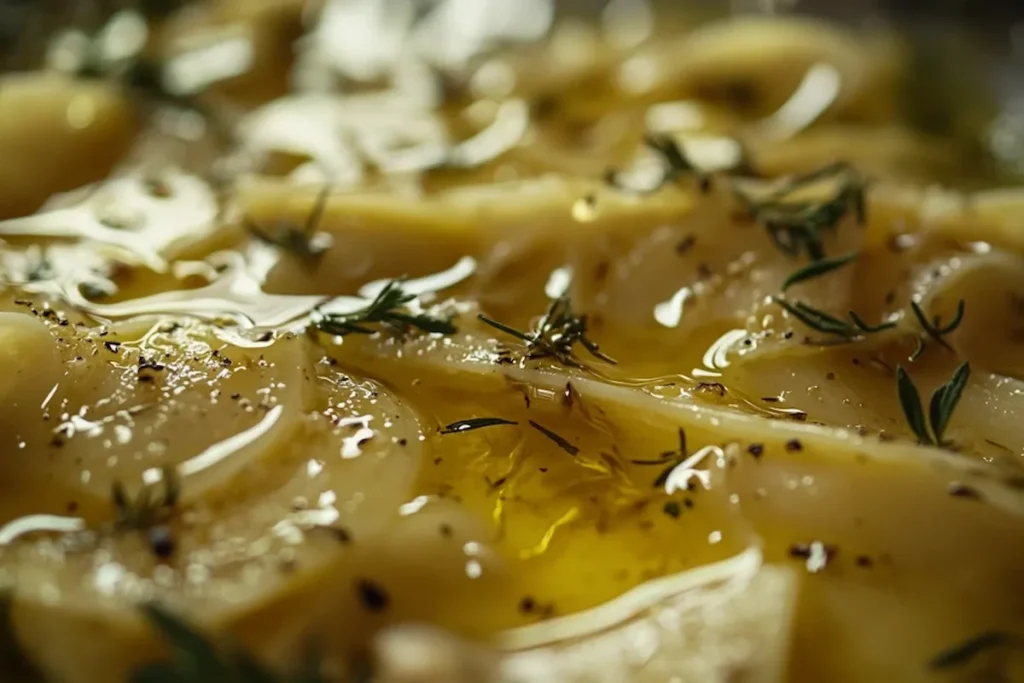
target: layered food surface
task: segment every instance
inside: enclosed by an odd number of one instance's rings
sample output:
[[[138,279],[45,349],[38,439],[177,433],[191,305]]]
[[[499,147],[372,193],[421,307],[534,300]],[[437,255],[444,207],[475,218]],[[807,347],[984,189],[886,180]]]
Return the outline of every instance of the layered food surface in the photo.
[[[1024,195],[979,142],[993,115],[980,94],[945,112],[942,126],[922,126],[920,47],[890,29],[841,27],[804,17],[719,17],[615,0],[598,16],[578,17],[551,3],[213,0],[161,12],[127,9],[54,34],[38,70],[0,76],[0,222],[0,443],[0,670],[27,682],[108,683],[123,681],[554,681],[1024,681],[1024,464],[1024,383]]]

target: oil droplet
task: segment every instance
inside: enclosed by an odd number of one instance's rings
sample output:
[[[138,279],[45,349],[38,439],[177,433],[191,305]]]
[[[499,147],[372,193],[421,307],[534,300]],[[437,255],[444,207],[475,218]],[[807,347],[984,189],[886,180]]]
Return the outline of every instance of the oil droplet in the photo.
[[[591,193],[575,201],[572,208],[572,216],[574,220],[583,223],[593,222],[598,217],[597,202],[597,197]]]

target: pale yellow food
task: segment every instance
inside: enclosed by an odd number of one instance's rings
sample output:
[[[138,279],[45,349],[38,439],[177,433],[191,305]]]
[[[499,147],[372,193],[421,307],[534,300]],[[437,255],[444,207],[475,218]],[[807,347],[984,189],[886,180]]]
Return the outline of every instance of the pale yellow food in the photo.
[[[437,4],[418,20],[408,5],[360,1],[315,3],[221,0],[153,24],[149,52],[165,60],[222,40],[246,43],[250,67],[204,89],[197,101],[207,122],[103,84],[40,72],[0,79],[0,156],[17,161],[0,173],[0,371],[0,579],[11,615],[5,630],[45,682],[117,683],[169,651],[139,606],[157,603],[217,642],[243,644],[271,669],[290,671],[315,643],[325,680],[346,681],[370,650],[381,682],[733,682],[1024,681],[1020,645],[1024,636],[1024,434],[1016,416],[1024,410],[1024,190],[954,190],[963,141],[915,133],[899,102],[910,49],[898,37],[861,34],[808,19],[669,20],[638,37],[548,14],[540,1],[502,23],[500,2],[486,3],[473,31],[454,2]],[[857,253],[849,264],[787,288],[785,296],[846,320],[850,310],[878,329],[845,337],[809,328],[777,303],[787,280],[809,257],[784,254],[743,200],[829,204],[850,182],[864,188],[864,221],[850,205],[820,236],[828,257]],[[939,446],[918,443],[897,391],[897,365],[906,369],[924,401],[965,361],[972,371]],[[529,345],[487,320],[530,332],[563,295],[614,364],[576,344],[571,358],[531,358]],[[455,327],[437,333],[360,320],[370,333],[336,334],[330,316],[358,315],[398,278],[409,297],[399,311]],[[643,144],[644,134],[670,135],[693,166],[660,184],[666,160]],[[795,176],[840,161],[849,163],[790,194],[779,194]],[[910,302],[929,320],[963,320],[939,341],[925,334]],[[980,638],[981,647],[943,664],[941,655]],[[459,423],[486,418],[502,422],[460,431]]]

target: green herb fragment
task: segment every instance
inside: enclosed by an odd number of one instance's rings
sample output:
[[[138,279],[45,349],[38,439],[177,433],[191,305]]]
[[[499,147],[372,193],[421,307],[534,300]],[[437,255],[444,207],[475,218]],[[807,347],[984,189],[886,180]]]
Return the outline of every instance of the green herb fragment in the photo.
[[[526,343],[525,359],[529,360],[553,358],[570,367],[582,367],[574,352],[574,346],[578,344],[584,347],[589,354],[600,360],[612,364],[616,361],[600,351],[599,345],[588,337],[588,318],[586,314],[580,315],[574,314],[569,297],[564,295],[554,299],[534,331],[528,332],[521,331],[481,314],[477,317],[483,322]]]
[[[530,419],[529,424],[531,426],[572,456],[578,455],[580,449],[562,436]]]
[[[171,649],[172,661],[150,663],[137,668],[130,674],[129,683],[325,683],[326,679],[320,672],[319,660],[311,667],[308,662],[299,675],[283,676],[268,670],[249,653],[237,648],[227,651],[217,647],[209,638],[194,629],[182,619],[153,602],[141,607],[143,614],[160,633]]]
[[[802,282],[821,276],[838,269],[848,264],[857,258],[858,252],[852,252],[842,256],[814,261],[791,274],[783,283],[781,289],[784,292],[793,285]]]
[[[346,314],[322,314],[314,323],[315,328],[327,334],[342,336],[353,333],[372,334],[375,330],[366,326],[376,324],[381,324],[403,334],[414,328],[427,333],[452,334],[458,331],[449,318],[436,317],[426,313],[412,313],[407,305],[416,299],[416,295],[407,293],[401,287],[401,280],[391,280],[369,305],[358,311]]]
[[[115,481],[112,485],[111,498],[115,516],[115,527],[122,530],[126,529],[145,530],[164,521],[171,515],[180,497],[180,481],[174,466],[166,466],[161,469],[162,494],[156,495],[156,485],[144,485],[135,498],[131,498],[120,481]]]
[[[281,248],[308,262],[314,262],[331,247],[328,235],[316,232],[322,218],[330,191],[329,186],[325,186],[318,195],[315,204],[301,229],[285,223],[277,223],[266,230],[254,224],[247,218],[243,219],[246,229],[255,237],[261,241]]]
[[[660,472],[653,482],[653,488],[660,488],[664,486],[673,470],[677,467],[688,457],[687,438],[685,430],[681,427],[678,430],[679,446],[677,450],[668,451],[661,453],[660,459],[634,460],[629,461],[633,464],[640,465],[667,465]]]
[[[846,215],[853,213],[858,224],[863,225],[866,220],[865,180],[847,163],[840,162],[832,164],[804,175],[791,179],[785,186],[763,198],[755,199],[738,190],[734,193],[755,221],[766,228],[774,245],[787,256],[798,257],[802,253],[806,253],[812,261],[824,260],[823,231],[834,229]],[[830,178],[838,180],[839,186],[831,198],[818,202],[802,202],[787,201],[787,197],[799,189],[819,181]]]
[[[911,307],[918,321],[928,337],[948,350],[954,350],[943,337],[958,328],[963,319],[965,308],[965,301],[961,299],[958,303],[954,317],[949,324],[943,326],[938,316],[929,322],[922,308],[915,302],[911,301]],[[914,353],[910,357],[910,361],[915,361],[919,358],[925,347],[924,341],[919,337]]]
[[[517,422],[500,418],[484,417],[486,418],[472,418],[451,423],[442,428],[440,434],[448,434],[461,433],[492,426],[505,425],[517,425]]]
[[[959,402],[970,375],[970,364],[964,361],[954,372],[950,380],[935,390],[931,397],[928,417],[930,421],[931,433],[929,433],[923,408],[919,393],[911,378],[902,365],[897,365],[897,386],[900,403],[908,423],[920,443],[943,447],[949,445],[943,438],[951,416]]]
[[[853,311],[849,311],[849,315],[852,322],[845,321],[825,312],[798,301],[790,302],[782,298],[774,297],[773,301],[806,326],[823,333],[837,336],[852,340],[870,333],[875,333],[895,327],[896,323],[891,321],[884,322],[873,326],[866,323]]]
[[[970,638],[939,653],[928,664],[929,668],[936,670],[941,670],[959,667],[968,663],[984,652],[1007,646],[1024,647],[1024,639],[1009,633],[1000,631],[987,631]]]
[[[14,590],[10,588],[0,589],[0,671],[16,680],[26,680],[33,681],[42,680],[42,676],[27,657],[18,641],[13,621]]]

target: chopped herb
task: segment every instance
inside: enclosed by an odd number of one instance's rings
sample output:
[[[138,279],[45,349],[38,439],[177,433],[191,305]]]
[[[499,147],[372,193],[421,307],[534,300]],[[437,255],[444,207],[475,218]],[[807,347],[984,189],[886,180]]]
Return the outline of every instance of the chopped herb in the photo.
[[[572,444],[563,437],[532,420],[528,420],[530,425],[572,456],[576,456],[579,452],[579,448]]]
[[[258,226],[247,218],[243,219],[246,229],[255,237],[263,242],[283,249],[308,262],[316,262],[331,246],[329,236],[325,233],[318,233],[317,228],[321,221],[331,189],[326,184],[319,194],[304,224],[300,229],[287,223],[276,223],[266,230]]]
[[[783,283],[781,289],[784,292],[793,285],[802,282],[821,276],[838,269],[850,263],[857,258],[858,252],[851,252],[851,253],[841,256],[813,261],[807,265],[791,274]]]
[[[42,676],[27,657],[18,640],[12,617],[15,596],[13,588],[0,588],[0,670],[15,680],[43,680]]]
[[[868,325],[857,314],[851,310],[849,314],[852,323],[839,319],[825,312],[798,301],[791,302],[775,296],[772,300],[805,325],[817,331],[851,340],[859,338],[866,334],[875,333],[895,327],[896,323],[892,321],[884,322],[874,326]]]
[[[939,653],[928,664],[929,668],[936,670],[956,668],[968,663],[979,655],[987,651],[1007,646],[1024,647],[1024,639],[1009,633],[1001,631],[987,631],[970,638]]]
[[[594,357],[608,363],[615,364],[614,360],[601,352],[598,345],[587,336],[588,320],[586,314],[577,316],[573,313],[571,303],[566,294],[554,299],[534,331],[523,332],[480,314],[479,319],[489,325],[524,342],[526,346],[526,359],[554,358],[563,364],[573,367],[582,367],[575,355],[573,348],[578,342]]]
[[[961,324],[965,310],[965,302],[962,298],[958,303],[953,320],[946,326],[941,325],[938,315],[929,323],[923,310],[917,302],[911,301],[911,308],[925,333],[933,340],[948,350],[954,350],[943,337],[956,329]],[[925,347],[924,340],[918,337],[916,341],[916,348],[910,358],[911,361],[915,361],[919,358]]]
[[[908,423],[920,443],[943,447],[948,445],[943,437],[953,412],[958,404],[970,375],[970,364],[964,361],[954,372],[950,380],[935,390],[931,397],[928,416],[931,426],[931,435],[929,433],[919,393],[908,373],[901,365],[897,365],[897,386],[900,403]]]
[[[502,425],[517,425],[517,422],[508,420],[501,418],[486,417],[484,418],[473,418],[454,422],[445,426],[440,432],[442,434],[449,434],[466,432],[486,427]]]
[[[141,607],[144,616],[161,634],[171,649],[172,655],[171,661],[149,663],[132,670],[129,679],[130,683],[222,683],[228,681],[236,683],[324,683],[326,679],[320,672],[320,658],[304,663],[301,673],[290,676],[282,677],[268,670],[249,653],[237,648],[230,650],[218,648],[211,639],[196,630],[182,619],[155,603],[149,603]]]
[[[406,305],[417,299],[416,295],[406,293],[401,286],[401,280],[391,280],[380,292],[371,303],[362,310],[347,314],[323,314],[313,323],[317,329],[328,334],[342,336],[352,333],[371,334],[375,331],[366,326],[379,323],[403,333],[415,328],[427,333],[444,334],[452,334],[457,331],[450,319],[437,317],[424,313],[411,313]]]
[[[631,460],[630,462],[637,465],[666,465],[662,471],[658,474],[653,483],[653,488],[661,488],[666,482],[672,471],[684,461],[688,454],[687,441],[686,432],[681,426],[678,430],[679,450],[662,452],[660,459],[650,460]]]
[[[790,180],[785,186],[763,199],[754,199],[737,190],[735,194],[751,216],[767,229],[773,244],[787,256],[796,257],[805,251],[812,261],[825,259],[822,237],[823,230],[835,228],[840,220],[852,212],[859,224],[863,225],[866,220],[865,180],[848,164],[840,162],[832,164]],[[821,202],[800,202],[784,201],[796,190],[826,178],[834,178],[842,180],[833,197]]]
[[[145,530],[158,524],[166,519],[176,506],[180,495],[180,484],[176,469],[171,466],[166,466],[161,469],[162,475],[162,495],[155,496],[155,485],[145,485],[133,500],[127,493],[122,483],[118,481],[113,482],[111,495],[115,516],[115,527],[119,529],[130,529]]]
[[[973,500],[981,500],[981,495],[976,489],[960,482],[953,482],[948,486],[948,491],[951,496]]]

